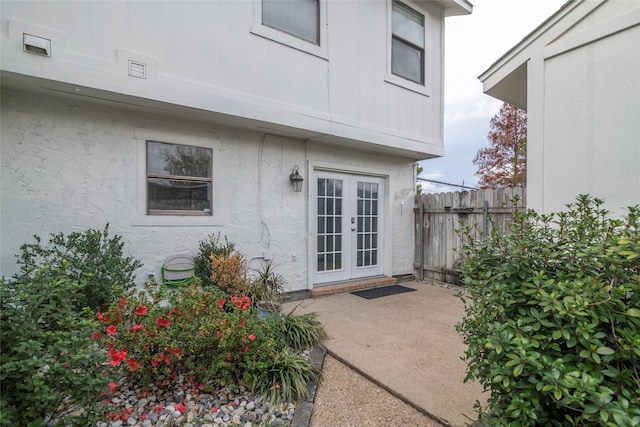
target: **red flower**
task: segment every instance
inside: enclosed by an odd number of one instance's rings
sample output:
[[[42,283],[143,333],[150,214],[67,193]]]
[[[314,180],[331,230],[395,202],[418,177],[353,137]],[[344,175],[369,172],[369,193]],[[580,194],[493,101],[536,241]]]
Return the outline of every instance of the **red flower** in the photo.
[[[178,411],[182,413],[183,412],[187,409],[186,406],[180,403],[178,403],[174,405],[174,409],[175,407],[176,411]]]
[[[128,363],[129,367],[132,372],[141,367],[139,363],[137,362],[135,358],[131,357],[133,358],[129,358]]]
[[[226,359],[229,363],[230,362],[233,360],[233,356],[229,353],[226,357]]]
[[[143,325],[138,324],[134,324],[130,329],[130,332],[136,332],[143,329]]]
[[[112,394],[114,393],[116,388],[116,384],[113,382],[109,382],[109,384],[108,385],[110,390]]]
[[[66,362],[62,365],[66,368],[70,368],[68,367],[70,366],[68,362]]]
[[[97,318],[100,322],[107,323],[110,321],[110,316],[106,316],[101,312],[100,311],[97,315]]]
[[[170,353],[177,355],[180,355],[182,353],[182,349],[178,348],[173,349],[170,347],[166,347],[166,350]]]
[[[250,347],[249,346],[245,346],[243,350],[245,351],[243,352],[248,352],[250,351]]]
[[[121,362],[125,360],[126,358],[127,353],[125,349],[124,348],[119,351],[117,351],[113,349],[108,352],[109,358],[110,356],[109,363],[112,366],[118,366]]]
[[[92,334],[92,338],[95,340],[99,340],[101,336],[100,333],[96,332],[97,333]]]
[[[126,298],[122,298],[119,303],[119,308],[124,308],[127,302],[127,299]]]
[[[156,413],[160,413],[163,409],[163,406],[162,405],[158,405],[154,410]]]
[[[180,311],[177,307],[173,307],[169,312],[168,314],[169,316],[174,315],[178,316],[180,315]]]
[[[254,334],[250,334],[248,337],[248,338],[250,341],[254,341],[256,338]]]
[[[239,327],[244,327],[245,325],[245,320],[247,319],[243,318],[242,318],[239,324]]]
[[[223,308],[225,304],[225,300],[224,299],[220,299],[218,302],[218,308],[221,309]]]
[[[112,336],[116,334],[117,330],[116,326],[115,325],[111,325],[107,328],[106,333],[108,336]]]
[[[134,314],[139,315],[144,315],[148,313],[148,308],[145,306],[138,306],[134,312]]]
[[[157,321],[157,325],[161,327],[169,327],[171,323],[170,320],[164,317],[159,317]]]
[[[142,416],[140,416],[142,420],[146,420],[148,418],[148,414],[144,413],[142,414],[140,415]]]

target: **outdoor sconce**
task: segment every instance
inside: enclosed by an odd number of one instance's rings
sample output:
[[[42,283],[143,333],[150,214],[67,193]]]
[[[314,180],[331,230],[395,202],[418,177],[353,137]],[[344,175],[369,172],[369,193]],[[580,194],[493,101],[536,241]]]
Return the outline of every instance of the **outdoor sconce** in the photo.
[[[298,169],[298,165],[294,166],[292,172],[289,177],[291,182],[292,186],[294,192],[301,192],[302,188],[303,178],[299,173]]]

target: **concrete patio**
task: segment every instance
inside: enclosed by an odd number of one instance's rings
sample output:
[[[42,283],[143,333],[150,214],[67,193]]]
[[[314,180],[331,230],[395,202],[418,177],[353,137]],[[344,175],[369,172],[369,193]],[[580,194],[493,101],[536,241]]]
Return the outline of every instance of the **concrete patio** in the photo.
[[[328,337],[324,342],[328,352],[338,359],[419,410],[445,425],[462,426],[469,424],[474,416],[473,405],[476,400],[483,401],[482,387],[476,383],[463,383],[467,365],[461,359],[466,348],[455,329],[455,325],[464,315],[463,304],[455,295],[456,291],[420,282],[413,281],[400,284],[416,291],[367,300],[347,291],[288,303],[284,307],[287,312],[294,309],[298,312],[316,312],[326,329]]]

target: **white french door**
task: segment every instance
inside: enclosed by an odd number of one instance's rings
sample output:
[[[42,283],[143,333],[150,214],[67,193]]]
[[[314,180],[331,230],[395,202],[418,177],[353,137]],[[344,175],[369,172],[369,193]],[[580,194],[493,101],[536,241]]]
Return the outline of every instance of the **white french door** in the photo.
[[[315,242],[314,275],[314,284],[318,284],[379,275],[383,273],[384,178],[316,171],[312,200],[315,220],[313,237]]]

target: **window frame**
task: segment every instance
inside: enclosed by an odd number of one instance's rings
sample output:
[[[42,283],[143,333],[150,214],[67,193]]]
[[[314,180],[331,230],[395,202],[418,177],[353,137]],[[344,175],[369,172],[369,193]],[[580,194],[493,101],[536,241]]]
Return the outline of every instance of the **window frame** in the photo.
[[[223,178],[220,163],[221,140],[217,138],[196,136],[184,134],[179,134],[146,128],[134,128],[133,139],[137,146],[137,201],[136,216],[132,223],[133,226],[177,226],[186,227],[196,226],[222,226],[228,219],[228,213],[221,208],[224,204]],[[208,148],[212,150],[211,171],[211,214],[185,215],[181,210],[176,214],[148,214],[147,209],[147,140],[173,144]]]
[[[430,89],[427,84],[427,65],[430,58],[427,49],[428,44],[427,41],[428,36],[427,19],[429,15],[428,11],[420,10],[408,0],[389,0],[387,3],[388,18],[387,22],[388,28],[388,63],[387,72],[385,78],[386,82],[412,91],[426,96],[430,96]],[[393,29],[393,13],[394,3],[397,3],[421,16],[424,36],[423,48],[415,45],[401,37],[394,34]],[[406,77],[393,73],[393,44],[394,40],[416,49],[421,50],[422,57],[421,68],[421,82],[419,83]]]
[[[213,156],[213,150],[210,148],[184,144],[147,139],[146,143],[146,210],[148,215],[169,215],[192,216],[208,216],[212,215],[213,208],[212,204],[213,182],[212,172]],[[208,177],[202,177],[182,175],[161,174],[157,173],[150,173],[149,168],[149,154],[150,144],[166,144],[166,145],[204,149],[209,151],[210,157],[208,168]],[[150,179],[156,179],[176,181],[184,181],[203,182],[208,184],[207,196],[210,206],[207,210],[177,209],[154,209],[150,208]]]
[[[318,0],[318,44],[311,42],[280,29],[267,25],[263,24],[262,19],[263,8],[262,7],[262,0],[254,0],[254,22],[250,31],[253,34],[278,43],[312,55],[323,59],[328,60],[327,37],[327,0]]]

